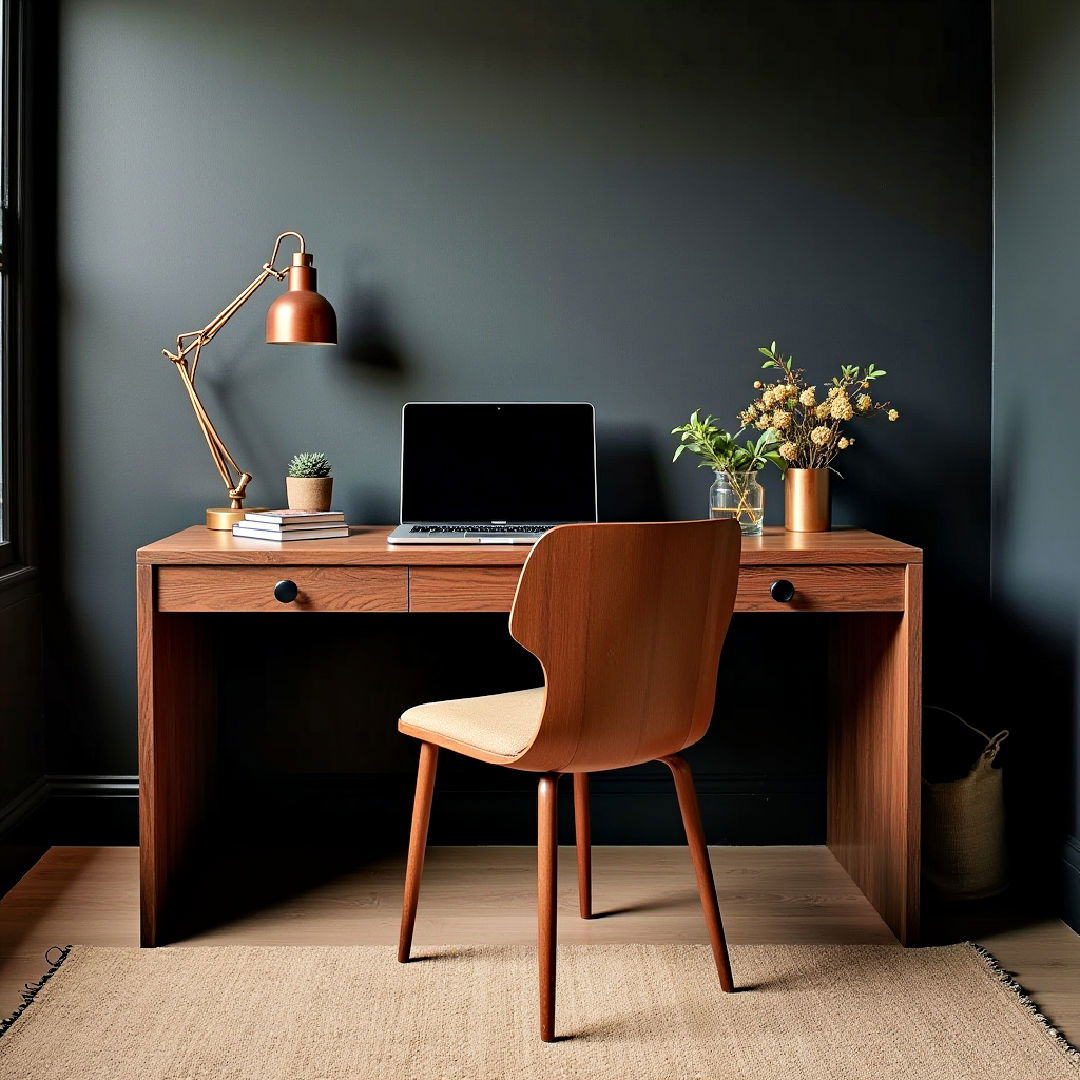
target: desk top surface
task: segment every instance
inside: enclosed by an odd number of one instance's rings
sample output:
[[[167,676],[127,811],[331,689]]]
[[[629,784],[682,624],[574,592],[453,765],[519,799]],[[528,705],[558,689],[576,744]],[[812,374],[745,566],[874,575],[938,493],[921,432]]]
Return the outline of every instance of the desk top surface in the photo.
[[[385,539],[394,526],[366,526],[351,526],[349,538],[280,542],[234,538],[230,532],[210,530],[203,526],[193,526],[138,549],[135,560],[140,564],[219,565],[235,564],[330,565],[486,566],[522,565],[531,547],[527,545],[389,545]],[[922,563],[922,550],[862,529],[840,529],[825,533],[790,533],[779,527],[767,527],[764,536],[742,540],[741,565],[860,565]]]

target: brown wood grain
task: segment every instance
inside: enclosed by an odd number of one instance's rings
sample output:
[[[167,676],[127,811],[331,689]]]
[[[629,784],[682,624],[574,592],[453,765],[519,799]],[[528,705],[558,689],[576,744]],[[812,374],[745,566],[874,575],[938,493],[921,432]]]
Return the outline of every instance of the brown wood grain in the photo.
[[[736,522],[702,520],[678,523],[570,525],[554,529],[535,545],[522,572],[510,620],[511,635],[544,666],[546,692],[543,713],[533,740],[521,753],[507,757],[400,720],[400,731],[476,759],[537,772],[587,772],[632,766],[681,750],[701,738],[711,721],[719,654],[731,617],[738,575],[739,534]]]
[[[778,613],[795,611],[817,612],[901,611],[904,605],[904,567],[867,565],[841,566],[796,566],[742,566],[735,604],[735,611]],[[459,567],[410,567],[409,610],[433,612],[473,611],[510,612],[520,571],[517,566]],[[770,586],[778,579],[790,580],[796,588],[792,601],[778,602],[770,595]]]
[[[409,960],[423,872],[431,810],[438,760],[439,748],[428,742],[422,742],[412,814],[398,948],[398,959],[402,964]]]
[[[407,570],[403,567],[305,566],[163,566],[158,569],[158,610],[166,612],[253,612],[276,613],[316,612],[403,612],[408,610]],[[279,602],[274,595],[274,584],[284,579],[293,580],[298,588],[296,599],[291,602]]]
[[[557,905],[558,898],[557,793],[559,775],[544,772],[538,778],[537,892],[539,1004],[540,1036],[544,1042],[554,1042],[556,991]]]
[[[921,795],[921,690],[922,566],[914,563],[906,568],[905,612],[894,614],[869,614],[837,619],[830,659],[832,696],[828,748],[827,824],[828,845],[903,944],[918,944],[920,907]]]
[[[732,993],[734,985],[724,929],[722,924],[715,884],[691,770],[680,755],[670,755],[660,759],[670,768],[675,784],[681,815],[695,873],[701,906],[709,934],[714,960],[722,990]]]
[[[425,751],[432,743],[480,760],[538,771],[538,946],[540,1038],[547,1043],[555,1039],[557,871],[557,783],[561,772],[574,772],[580,915],[591,916],[591,850],[587,772],[640,764],[659,756],[672,768],[722,988],[731,990],[731,973],[692,778],[677,751],[699,739],[711,723],[720,651],[731,619],[739,571],[739,529],[736,521],[702,521],[670,523],[574,525],[554,529],[534,546],[521,573],[510,619],[510,633],[544,665],[546,694],[535,737],[520,753],[508,758],[402,719],[399,729],[422,740]],[[401,941],[415,911],[417,823],[415,811]],[[416,790],[424,789],[424,757]]]
[[[357,527],[347,540],[298,542],[276,547],[194,527],[138,551],[139,690],[142,856],[142,941],[149,945],[171,938],[169,912],[183,864],[201,815],[213,762],[214,674],[201,611],[404,611],[409,605],[409,575],[419,587],[414,610],[502,610],[523,563],[540,549],[510,546],[389,547],[386,527]],[[741,541],[738,611],[806,610],[839,612],[832,679],[836,689],[830,736],[829,843],[902,941],[917,941],[919,920],[919,739],[922,553],[918,549],[860,530],[798,535],[771,528],[763,538]],[[708,723],[713,690],[710,678],[696,680],[687,698],[685,676],[649,669],[655,692],[636,679],[621,689],[614,677],[602,676],[598,689],[612,711],[598,724],[606,744],[617,745],[619,764],[673,752],[700,737]],[[674,575],[693,616],[680,630],[675,615],[639,602],[633,612],[616,600],[599,604],[594,632],[599,642],[604,620],[619,620],[625,647],[641,650],[649,633],[664,641],[693,637],[686,625],[697,625],[697,647],[707,651],[723,637],[724,606],[699,612],[701,595],[711,592],[702,568],[714,573],[723,559],[705,550],[684,553],[660,573]],[[569,589],[550,632],[537,630],[556,600],[541,585],[531,590],[515,633],[550,669],[580,645],[580,590]],[[553,725],[554,736],[513,764],[540,771],[616,767],[588,740],[578,741],[567,715],[581,704],[585,681],[574,676],[555,693],[563,718]],[[692,718],[677,747],[668,744],[669,730],[641,722],[642,715],[687,714]],[[631,543],[604,553],[599,562],[643,573],[643,553]],[[306,598],[294,606],[273,600],[273,584],[286,576],[296,581]],[[763,598],[776,574],[796,583],[796,598],[787,605]],[[581,571],[595,555],[582,547],[575,557]],[[635,718],[630,741],[619,716]],[[895,588],[902,574],[903,594],[898,604]]]
[[[573,778],[573,793],[575,816],[575,842],[577,857],[577,867],[579,902],[579,914],[582,919],[592,919],[592,859],[590,785],[588,773],[574,773]]]
[[[237,563],[251,565],[374,565],[447,566],[522,565],[531,550],[527,545],[388,545],[385,540],[393,526],[352,526],[349,538],[272,543],[233,537],[230,533],[194,526],[138,549],[136,557],[138,563],[204,565]],[[922,550],[862,529],[841,529],[826,533],[795,534],[778,527],[767,527],[762,538],[742,538],[741,565],[848,565],[863,564],[896,565],[922,561]]]
[[[409,567],[409,610],[416,612],[509,612],[513,601],[522,567],[516,566],[499,566]]]
[[[768,567],[742,567],[734,609],[741,612],[783,612],[787,611],[822,612],[901,611],[904,607],[905,569],[901,566],[856,565],[852,566],[790,566],[779,565]],[[788,580],[795,586],[795,594],[789,602],[777,602],[770,593],[770,586],[779,579]]]
[[[140,774],[141,941],[144,946],[156,945],[170,938],[171,903],[190,851],[190,845],[203,816],[213,768],[215,679],[203,621],[188,615],[155,612],[153,566],[137,566],[138,733]]]
[[[738,575],[739,531],[731,521],[696,521],[679,523],[566,526],[539,540],[523,571],[510,621],[511,635],[539,659],[545,672],[546,696],[542,720],[535,739],[514,764],[518,768],[575,772],[605,770],[638,764],[677,751],[699,740],[711,722],[719,657],[732,613]]]

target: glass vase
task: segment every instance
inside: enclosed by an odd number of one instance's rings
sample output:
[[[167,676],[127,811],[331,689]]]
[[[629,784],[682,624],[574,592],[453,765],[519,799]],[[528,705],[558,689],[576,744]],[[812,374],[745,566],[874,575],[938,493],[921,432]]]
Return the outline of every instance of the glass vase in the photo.
[[[764,489],[757,479],[757,471],[715,471],[715,480],[710,490],[710,517],[714,519],[721,518],[734,518],[739,522],[742,536],[762,536],[764,520]]]

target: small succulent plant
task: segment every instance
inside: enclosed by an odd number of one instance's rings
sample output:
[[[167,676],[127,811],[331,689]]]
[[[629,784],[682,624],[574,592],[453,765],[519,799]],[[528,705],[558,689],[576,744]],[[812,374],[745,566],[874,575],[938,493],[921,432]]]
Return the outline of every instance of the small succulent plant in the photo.
[[[297,454],[291,458],[288,465],[287,476],[294,478],[324,478],[329,476],[332,466],[325,453],[319,452],[306,452]]]

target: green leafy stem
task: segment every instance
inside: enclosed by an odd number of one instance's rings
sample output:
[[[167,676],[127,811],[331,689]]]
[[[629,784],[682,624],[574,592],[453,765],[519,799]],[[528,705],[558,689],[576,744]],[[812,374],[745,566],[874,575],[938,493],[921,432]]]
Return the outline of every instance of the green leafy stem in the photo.
[[[748,482],[740,481],[738,474],[758,471],[770,462],[783,469],[785,463],[777,451],[779,444],[777,432],[770,428],[764,430],[756,440],[751,438],[741,445],[738,440],[745,428],[733,434],[717,425],[712,414],[700,419],[700,408],[691,413],[689,423],[672,429],[672,434],[680,437],[672,460],[676,462],[686,450],[699,457],[698,467],[707,467],[726,474],[733,492],[739,500],[734,516],[740,520],[744,512],[748,515],[751,523],[756,523],[759,513],[748,504]]]

